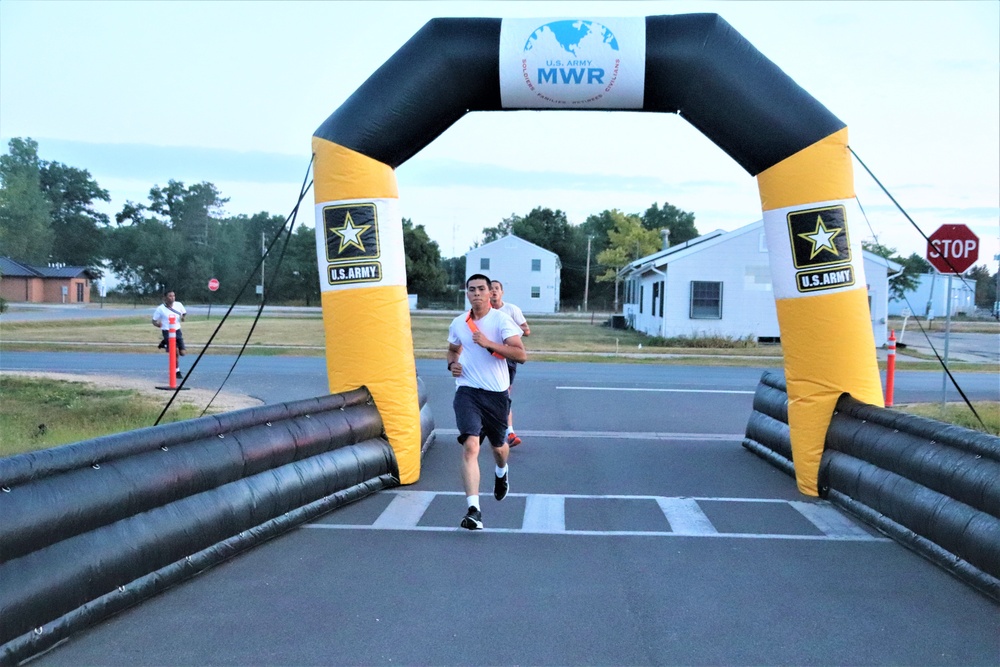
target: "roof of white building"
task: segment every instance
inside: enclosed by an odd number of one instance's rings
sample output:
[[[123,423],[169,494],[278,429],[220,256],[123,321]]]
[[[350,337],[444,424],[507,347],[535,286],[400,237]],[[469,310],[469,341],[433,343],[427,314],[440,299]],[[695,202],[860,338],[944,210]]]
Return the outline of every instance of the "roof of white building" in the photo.
[[[512,239],[537,249],[538,250],[549,255],[555,256],[558,261],[558,255],[555,253],[515,235],[510,234],[508,235],[496,240],[471,249],[465,254],[468,255],[474,252],[480,251],[489,247]]]
[[[763,220],[759,220],[732,231],[716,230],[682,243],[638,259],[622,268],[618,274],[626,278],[630,275],[642,274],[653,268],[659,268],[671,262],[694,254],[729,240],[737,236],[763,228]],[[864,249],[864,258],[886,267],[889,274],[893,275],[903,270],[903,266]]]

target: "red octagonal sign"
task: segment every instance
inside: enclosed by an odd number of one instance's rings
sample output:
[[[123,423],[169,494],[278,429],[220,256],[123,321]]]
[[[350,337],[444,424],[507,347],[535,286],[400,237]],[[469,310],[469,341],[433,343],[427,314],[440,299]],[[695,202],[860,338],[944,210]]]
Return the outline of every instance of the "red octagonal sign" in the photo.
[[[219,289],[220,284],[218,280],[212,277],[208,283],[208,289],[211,291],[215,291]]]
[[[948,274],[963,273],[968,269],[978,260],[979,250],[979,239],[966,225],[956,224],[945,224],[938,228],[929,238],[926,255],[927,260],[938,272]]]

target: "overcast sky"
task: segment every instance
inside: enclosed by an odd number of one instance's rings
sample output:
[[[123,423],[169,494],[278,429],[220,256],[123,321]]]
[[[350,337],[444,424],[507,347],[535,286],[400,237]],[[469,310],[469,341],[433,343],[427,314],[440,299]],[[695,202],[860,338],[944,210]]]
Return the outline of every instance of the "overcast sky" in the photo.
[[[288,214],[294,206],[309,159],[311,135],[322,122],[428,20],[435,17],[558,18],[665,15],[698,12],[718,13],[765,55],[849,126],[851,146],[926,234],[949,222],[969,225],[981,239],[980,261],[996,271],[1000,239],[1000,12],[999,2],[325,2],[67,2],[4,0],[0,3],[0,137],[4,151],[11,136],[38,140],[40,157],[87,169],[113,197],[105,212],[117,212],[127,200],[146,203],[149,188],[173,180],[214,183],[228,199],[227,214]],[[425,227],[446,257],[464,253],[489,225],[540,206],[564,210],[573,224],[611,207],[633,214],[664,201],[695,213],[699,232],[735,229],[761,218],[756,180],[689,124],[673,114],[542,112],[471,113],[397,170],[402,214]],[[908,253],[924,254],[924,240],[858,164],[855,187],[869,221],[852,221],[852,231]],[[303,222],[312,226],[312,193]]]

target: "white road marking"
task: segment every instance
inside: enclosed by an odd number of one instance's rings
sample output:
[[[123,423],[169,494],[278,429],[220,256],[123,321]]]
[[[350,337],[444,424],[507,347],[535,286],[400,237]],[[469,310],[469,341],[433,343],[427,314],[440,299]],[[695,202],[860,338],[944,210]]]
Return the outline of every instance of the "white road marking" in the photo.
[[[696,500],[689,498],[657,498],[657,502],[671,526],[672,532],[681,535],[709,535],[719,533],[698,505]]]
[[[825,501],[810,503],[798,501],[790,501],[789,504],[798,511],[824,534],[833,539],[855,539],[869,534]]]
[[[751,395],[755,393],[755,390],[721,390],[699,389],[656,388],[635,388],[613,387],[575,386],[557,386],[556,389],[569,390],[594,391],[616,391],[639,392],[689,393],[730,394],[746,394]]]
[[[531,494],[526,497],[526,504],[521,531],[536,533],[560,533],[565,532],[565,496]]]
[[[881,537],[870,534],[826,502],[813,503],[778,499],[637,496],[614,495],[540,494],[509,494],[509,497],[525,497],[525,508],[521,528],[485,528],[484,532],[587,536],[706,537],[721,538],[787,540],[891,542],[889,538]],[[565,499],[609,499],[646,501],[655,500],[672,528],[668,531],[624,530],[596,531],[565,528]],[[821,531],[821,535],[809,534],[720,533],[697,503],[701,501],[791,505]],[[463,530],[457,526],[419,526],[419,522],[436,496],[464,496],[462,492],[442,491],[387,490],[395,497],[371,525],[350,524],[309,523],[300,527],[327,530],[387,530],[433,532],[453,532]]]
[[[416,527],[427,508],[433,500],[436,494],[432,492],[403,490],[394,492],[396,496],[385,509],[372,526],[376,528],[411,528]]]
[[[741,442],[745,436],[743,433],[723,434],[654,432],[589,431],[564,431],[526,430],[518,429],[517,433],[523,437],[566,438],[581,439],[617,439],[650,440],[669,440],[692,441],[702,440],[715,441],[734,441]],[[435,428],[435,434],[441,436],[458,436],[458,429],[449,429]]]

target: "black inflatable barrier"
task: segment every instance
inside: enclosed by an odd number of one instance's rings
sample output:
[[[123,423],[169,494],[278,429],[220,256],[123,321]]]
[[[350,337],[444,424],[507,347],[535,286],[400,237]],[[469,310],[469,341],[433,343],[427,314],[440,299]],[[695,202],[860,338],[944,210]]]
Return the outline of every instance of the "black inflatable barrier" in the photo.
[[[355,391],[275,405],[268,405],[130,432],[0,459],[0,639],[0,664],[13,665],[40,652],[67,636],[296,525],[349,502],[399,484],[395,456],[384,435],[381,419],[366,388]]]
[[[844,128],[845,124],[767,58],[718,14],[698,14],[645,16],[646,41],[643,112],[678,113],[754,176],[818,141]],[[499,18],[432,18],[323,122],[313,135],[365,155],[395,169],[407,161],[470,111],[513,111],[502,104],[498,55],[502,22]]]
[[[845,393],[840,399],[829,427],[819,473],[820,493],[889,536],[931,560],[995,600],[1000,601],[1000,438],[963,428],[862,403]],[[743,445],[790,474],[794,474],[787,429],[775,425],[783,411],[787,422],[787,398],[783,379],[775,373],[764,372],[755,394],[754,409],[748,424]]]

